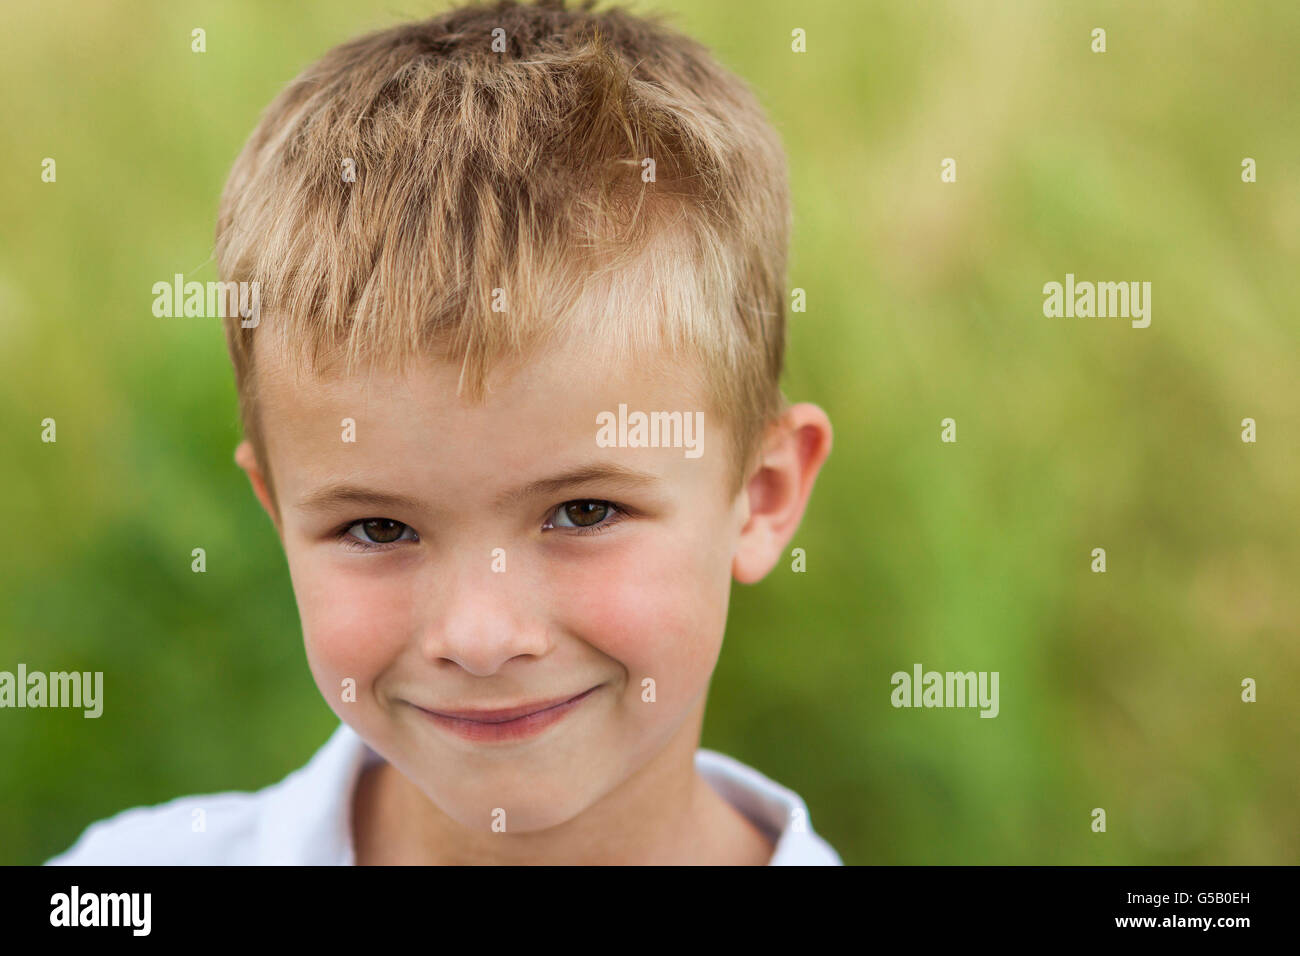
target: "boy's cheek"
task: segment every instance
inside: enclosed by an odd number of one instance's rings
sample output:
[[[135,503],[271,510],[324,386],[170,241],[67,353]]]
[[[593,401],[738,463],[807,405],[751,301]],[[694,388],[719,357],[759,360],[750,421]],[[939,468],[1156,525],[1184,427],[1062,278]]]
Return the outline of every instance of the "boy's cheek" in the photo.
[[[572,573],[564,588],[566,593],[592,595],[569,616],[571,632],[623,666],[627,670],[628,693],[640,699],[645,678],[653,679],[656,699],[661,703],[686,702],[706,687],[719,653],[729,591],[718,581],[726,579],[699,564],[687,549],[676,548],[663,541],[652,548],[642,546],[612,560],[597,561]]]
[[[341,697],[344,679],[354,679],[357,701],[370,696],[372,682],[400,653],[405,640],[406,610],[395,595],[385,595],[386,588],[375,580],[353,579],[345,575],[316,573],[305,567],[300,567],[292,573],[309,664],[323,694]]]

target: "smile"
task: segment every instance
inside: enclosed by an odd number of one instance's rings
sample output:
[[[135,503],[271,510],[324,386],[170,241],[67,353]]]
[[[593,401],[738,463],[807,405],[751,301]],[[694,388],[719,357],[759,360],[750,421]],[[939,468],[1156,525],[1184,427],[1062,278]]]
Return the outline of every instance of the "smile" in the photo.
[[[573,697],[551,702],[539,702],[518,707],[495,710],[433,711],[416,706],[418,710],[436,724],[464,739],[476,742],[511,741],[533,736],[559,721],[602,685],[598,685]]]

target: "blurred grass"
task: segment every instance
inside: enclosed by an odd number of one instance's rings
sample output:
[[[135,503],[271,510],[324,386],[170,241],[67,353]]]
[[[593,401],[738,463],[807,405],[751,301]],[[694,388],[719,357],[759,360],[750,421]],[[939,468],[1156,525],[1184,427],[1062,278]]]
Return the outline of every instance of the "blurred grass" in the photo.
[[[794,544],[808,551],[807,574],[781,566],[758,587],[737,587],[702,744],[733,754],[805,796],[816,828],[852,863],[1298,863],[1300,856],[1298,677],[1300,382],[1300,8],[1292,3],[965,3],[677,3],[657,4],[755,87],[787,143],[796,211],[790,285],[808,290],[808,312],[792,315],[786,395],[823,404],[836,426],[835,448]],[[273,532],[230,458],[239,433],[234,389],[216,321],[153,319],[151,284],[176,272],[208,281],[216,201],[231,162],[265,104],[309,61],[353,34],[442,9],[442,4],[140,2],[125,10],[85,0],[61,4],[11,3],[0,9],[4,223],[0,239],[0,488],[23,532],[0,557],[0,668],[105,670],[105,712],[0,710],[0,863],[38,862],[68,846],[87,824],[125,808],[194,793],[264,787],[302,764],[335,725],[307,670],[288,574]],[[891,708],[889,675],[917,662],[936,670],[1000,670],[1001,715]],[[1142,331],[1112,319],[1044,319],[1041,286],[1069,272],[1081,279],[1152,281],[1153,322]],[[1259,680],[1259,703],[1239,703],[1242,677]],[[1242,417],[1259,421],[1259,444],[1238,440]],[[1108,574],[1089,573],[1089,552],[1107,548]],[[207,547],[208,573],[189,572],[192,547]],[[939,183],[940,160],[957,158],[958,183]],[[1259,182],[1240,183],[1241,157],[1258,160]],[[1089,52],[1092,27],[1108,29],[1108,53]],[[1089,812],[1106,807],[1109,833],[1091,834]],[[943,417],[958,421],[957,445],[938,442]],[[189,53],[192,27],[207,29],[208,53]],[[58,444],[38,441],[44,417],[58,419]],[[44,156],[58,160],[58,184],[39,181]],[[807,30],[808,53],[790,53],[791,28]]]

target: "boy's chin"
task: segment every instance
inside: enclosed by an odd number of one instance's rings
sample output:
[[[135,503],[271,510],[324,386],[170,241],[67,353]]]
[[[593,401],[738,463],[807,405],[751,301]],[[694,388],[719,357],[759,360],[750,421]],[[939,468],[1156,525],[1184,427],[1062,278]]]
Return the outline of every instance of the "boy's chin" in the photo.
[[[521,833],[538,832],[562,825],[574,819],[593,804],[598,795],[578,789],[581,785],[570,776],[567,780],[543,781],[520,774],[516,779],[504,781],[499,785],[476,785],[468,791],[461,789],[454,793],[443,793],[441,787],[428,787],[418,784],[428,798],[448,817],[467,830],[482,832]],[[441,782],[445,787],[445,776]]]
[[[445,815],[467,830],[482,832],[524,833],[544,830],[567,823],[587,810],[618,783],[616,770],[593,749],[553,748],[550,752],[511,748],[492,754],[490,759],[433,748],[421,748],[417,741],[415,753],[407,753],[397,769]]]

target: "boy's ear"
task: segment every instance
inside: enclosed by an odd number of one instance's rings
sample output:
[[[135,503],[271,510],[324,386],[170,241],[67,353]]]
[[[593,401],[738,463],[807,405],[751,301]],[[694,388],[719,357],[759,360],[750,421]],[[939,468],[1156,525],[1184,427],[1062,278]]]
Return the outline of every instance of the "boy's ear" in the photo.
[[[775,565],[800,524],[815,480],[831,449],[832,431],[829,418],[821,408],[809,403],[800,403],[789,408],[768,431],[759,465],[742,492],[748,498],[748,518],[741,529],[732,567],[732,576],[741,583],[755,583],[767,575]]]
[[[247,474],[256,496],[271,519],[279,534],[280,524],[275,504],[269,491],[265,476],[251,443],[245,438],[237,447],[234,454],[235,461]]]

